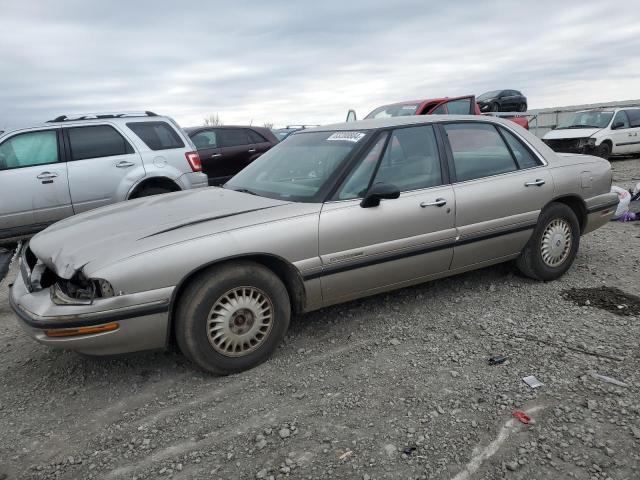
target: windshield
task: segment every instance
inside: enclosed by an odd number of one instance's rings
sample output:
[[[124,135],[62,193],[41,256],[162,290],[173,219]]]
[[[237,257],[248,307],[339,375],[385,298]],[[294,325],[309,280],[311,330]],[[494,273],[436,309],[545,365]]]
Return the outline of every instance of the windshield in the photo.
[[[368,133],[359,131],[327,131],[322,132],[296,133],[287,138],[286,142],[280,143],[261,156],[226,183],[223,187],[272,198],[293,201],[314,201],[314,198],[343,164],[356,147],[364,141]]]
[[[420,104],[419,103],[415,104],[402,104],[388,105],[380,107],[374,110],[365,117],[365,119],[382,118],[405,116],[415,115],[418,108]]]
[[[581,112],[576,112],[568,121],[560,122],[558,129],[575,128],[603,128],[607,126],[611,120],[614,112],[608,111],[583,111]]]
[[[477,97],[478,100],[482,100],[496,97],[497,96],[502,92],[500,91],[491,91],[482,94]]]

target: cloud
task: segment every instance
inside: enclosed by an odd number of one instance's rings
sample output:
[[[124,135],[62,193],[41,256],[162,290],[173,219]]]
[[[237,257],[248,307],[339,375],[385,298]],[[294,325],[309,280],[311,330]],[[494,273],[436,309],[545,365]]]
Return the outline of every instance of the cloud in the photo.
[[[419,0],[386,2],[326,0],[322,2],[247,1],[225,2],[199,1],[176,2],[140,1],[93,2],[72,0],[20,2],[13,0],[2,5],[0,20],[0,129],[38,123],[63,113],[148,109],[175,117],[184,126],[199,124],[205,116],[217,112],[225,123],[325,123],[343,120],[348,108],[355,108],[361,117],[380,104],[403,100],[478,93],[499,88],[516,88],[528,95],[530,108],[636,98],[640,66],[640,26],[627,11],[627,2],[555,2],[467,1],[436,4]]]

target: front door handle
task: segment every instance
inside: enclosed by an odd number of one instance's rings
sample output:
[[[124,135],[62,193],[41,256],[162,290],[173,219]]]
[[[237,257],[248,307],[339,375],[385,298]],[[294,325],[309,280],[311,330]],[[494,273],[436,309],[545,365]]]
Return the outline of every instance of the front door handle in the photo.
[[[122,161],[114,165],[118,168],[127,168],[135,165],[135,163],[126,161]]]
[[[219,153],[215,153],[213,154],[212,154],[210,158],[218,158],[222,156],[223,155]]]
[[[531,186],[541,186],[545,184],[545,181],[541,179],[536,179],[535,181],[527,182],[525,182],[524,186],[528,187]]]
[[[447,204],[446,200],[442,198],[438,198],[433,202],[427,203],[429,202],[424,202],[420,203],[420,208],[424,208],[431,206],[441,207]]]
[[[249,153],[255,153],[256,151],[256,150],[254,147],[253,149],[249,149],[248,152]]]
[[[58,177],[58,174],[54,172],[50,172],[46,171],[38,175],[37,178],[42,180],[51,179]]]

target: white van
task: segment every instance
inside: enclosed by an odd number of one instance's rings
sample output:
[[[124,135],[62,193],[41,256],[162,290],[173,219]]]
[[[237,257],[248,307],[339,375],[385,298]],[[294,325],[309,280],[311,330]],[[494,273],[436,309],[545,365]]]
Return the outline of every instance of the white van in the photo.
[[[543,141],[557,152],[594,154],[604,158],[619,155],[627,155],[640,153],[640,108],[621,108],[617,109],[601,109],[587,110],[575,112],[568,122],[561,123],[557,128],[544,135]]]

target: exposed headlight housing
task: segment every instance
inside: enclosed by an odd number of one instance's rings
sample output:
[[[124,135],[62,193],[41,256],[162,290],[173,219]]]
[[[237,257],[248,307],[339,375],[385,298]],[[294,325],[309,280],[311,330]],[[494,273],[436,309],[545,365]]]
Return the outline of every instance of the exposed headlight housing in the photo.
[[[591,146],[595,146],[596,142],[596,139],[592,137],[588,137],[590,138],[583,138],[579,139],[578,143],[578,147]]]
[[[60,279],[51,287],[50,292],[51,298],[54,303],[58,305],[89,305],[97,298],[104,298],[113,297],[115,294],[113,287],[107,280],[101,279],[86,279],[79,273],[69,280]]]

